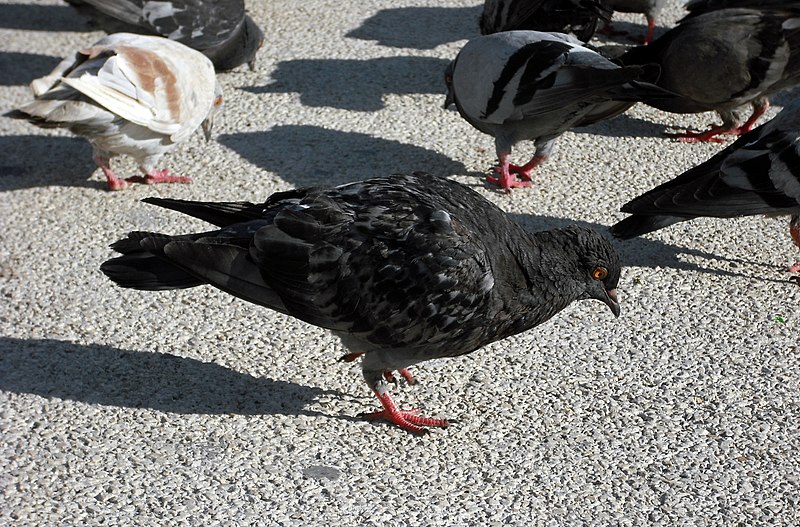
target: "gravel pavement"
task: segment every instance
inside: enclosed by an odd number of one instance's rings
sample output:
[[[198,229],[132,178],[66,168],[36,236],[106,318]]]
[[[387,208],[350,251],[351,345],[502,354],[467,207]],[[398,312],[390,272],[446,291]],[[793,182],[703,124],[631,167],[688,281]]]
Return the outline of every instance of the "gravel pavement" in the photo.
[[[799,256],[789,237],[786,218],[701,219],[618,244],[626,266],[619,286],[623,315],[616,321],[601,302],[577,302],[542,326],[461,358],[436,360],[413,368],[421,384],[393,390],[398,404],[457,422],[420,439],[388,425],[362,422],[355,416],[378,406],[355,365],[336,361],[345,351],[330,333],[207,288],[157,293],[118,289],[98,271],[111,242],[133,229],[173,232],[203,229],[202,222],[138,202],[147,195],[210,200],[258,200],[294,186],[339,184],[378,175],[425,169],[473,186],[532,230],[579,222],[603,229],[619,219],[621,203],[713,155],[720,144],[679,144],[661,136],[670,126],[703,128],[717,118],[712,114],[674,116],[641,106],[612,121],[563,135],[551,161],[537,170],[533,187],[504,195],[482,184],[495,156],[493,142],[443,106],[443,68],[477,29],[479,1],[249,0],[249,8],[268,38],[255,73],[243,68],[218,76],[226,94],[226,118],[210,144],[198,133],[162,160],[176,174],[193,176],[193,185],[137,186],[110,194],[85,140],[0,117],[0,524],[12,526],[157,525],[415,525],[570,525],[800,525],[800,289],[783,272]],[[58,1],[0,1],[0,98],[3,112],[29,99],[28,82],[49,72],[63,56],[100,38],[68,5]],[[644,16],[616,15],[617,26],[644,34]],[[661,24],[671,26],[681,15],[681,2],[671,0]],[[525,160],[534,150],[530,143],[517,146],[513,159]],[[116,162],[122,174],[136,171],[129,159]],[[793,95],[777,97],[770,117]]]

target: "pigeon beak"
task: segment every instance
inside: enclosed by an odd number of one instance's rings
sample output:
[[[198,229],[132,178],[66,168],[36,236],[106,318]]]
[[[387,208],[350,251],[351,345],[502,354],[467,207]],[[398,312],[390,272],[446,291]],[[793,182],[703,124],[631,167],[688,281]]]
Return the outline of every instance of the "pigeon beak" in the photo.
[[[254,56],[251,60],[247,62],[247,65],[250,71],[253,72],[256,70],[257,57]]]
[[[615,316],[615,317],[619,317],[621,310],[617,295],[617,289],[606,290],[606,298],[604,302],[610,309]]]
[[[203,121],[201,125],[204,137],[206,142],[210,141],[212,133],[213,125],[213,118],[208,118]]]

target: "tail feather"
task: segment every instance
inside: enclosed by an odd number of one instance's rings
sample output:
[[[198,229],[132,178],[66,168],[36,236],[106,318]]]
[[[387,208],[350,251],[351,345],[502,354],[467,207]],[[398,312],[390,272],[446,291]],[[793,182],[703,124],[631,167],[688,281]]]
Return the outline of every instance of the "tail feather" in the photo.
[[[611,227],[610,230],[614,237],[622,239],[630,239],[647,233],[652,232],[676,223],[692,219],[688,217],[683,217],[664,215],[638,215],[634,214],[622,220]]]
[[[171,237],[165,234],[136,231],[111,245],[112,249],[123,255],[109,260],[100,265],[101,271],[109,278],[121,287],[142,290],[165,290],[189,288],[201,285],[205,282],[170,262],[167,258],[163,257],[163,246],[175,239],[184,237]]]

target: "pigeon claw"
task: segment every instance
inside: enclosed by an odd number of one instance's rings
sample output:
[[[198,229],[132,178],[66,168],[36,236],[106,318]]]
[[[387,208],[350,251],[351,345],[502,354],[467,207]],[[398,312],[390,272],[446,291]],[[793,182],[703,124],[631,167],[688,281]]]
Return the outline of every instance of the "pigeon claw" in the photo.
[[[144,176],[133,176],[125,179],[128,182],[142,183],[150,185],[164,183],[191,183],[192,179],[187,176],[171,176],[168,169],[153,169],[145,172]]]
[[[506,175],[502,174],[499,176],[486,176],[486,180],[488,183],[500,186],[504,191],[509,192],[513,188],[523,188],[531,186],[530,178],[527,180],[520,181],[510,174]]]
[[[388,393],[389,392],[380,393],[376,391],[376,394],[383,406],[382,410],[360,414],[359,417],[368,421],[383,420],[392,424],[415,435],[420,436],[430,433],[426,427],[436,427],[445,428],[449,426],[449,422],[444,419],[429,418],[420,415],[420,409],[402,410],[398,409]]]

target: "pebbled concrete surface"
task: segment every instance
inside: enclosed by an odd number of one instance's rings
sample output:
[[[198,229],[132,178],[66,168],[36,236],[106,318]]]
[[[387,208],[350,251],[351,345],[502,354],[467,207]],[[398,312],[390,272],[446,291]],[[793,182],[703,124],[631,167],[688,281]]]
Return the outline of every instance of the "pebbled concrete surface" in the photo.
[[[624,314],[615,321],[601,303],[576,303],[545,325],[462,358],[433,361],[414,369],[422,384],[394,390],[398,403],[458,422],[421,439],[385,425],[361,422],[354,416],[376,406],[355,365],[336,362],[344,349],[326,332],[206,288],[158,294],[116,289],[98,270],[111,242],[132,229],[197,230],[202,223],[139,203],[147,195],[213,200],[258,200],[294,186],[337,184],[395,172],[426,170],[472,185],[533,230],[582,222],[602,228],[619,219],[622,202],[710,157],[721,145],[682,145],[660,136],[668,127],[704,127],[717,118],[711,114],[674,116],[640,106],[615,120],[563,135],[552,160],[537,172],[534,188],[504,196],[481,183],[494,158],[493,141],[443,109],[442,70],[466,39],[476,35],[479,1],[249,1],[249,8],[268,36],[255,74],[245,68],[219,76],[226,91],[226,119],[214,142],[204,143],[199,133],[163,160],[176,173],[194,176],[195,184],[106,192],[85,140],[0,117],[0,524],[6,525],[667,525],[799,525],[800,482],[800,291],[782,272],[797,256],[784,219],[697,220],[618,245],[627,265],[620,286]],[[73,10],[59,1],[0,1],[0,98],[4,112],[29,98],[28,82],[48,72],[66,54],[99,38]],[[618,25],[643,35],[644,17],[618,14]],[[671,25],[682,15],[680,2],[671,0],[662,24]],[[522,143],[513,156],[524,160],[533,147]],[[777,97],[771,115],[796,92]],[[117,163],[123,173],[135,170],[128,160]]]

